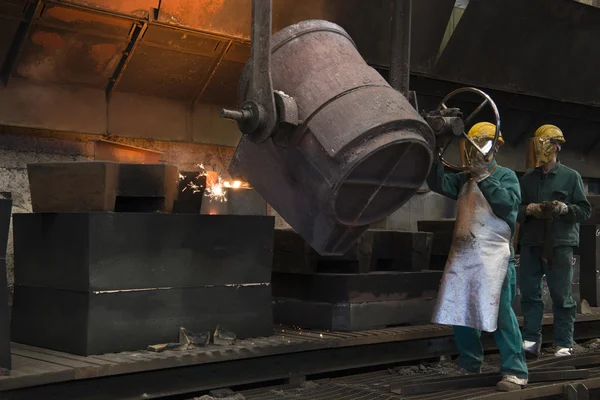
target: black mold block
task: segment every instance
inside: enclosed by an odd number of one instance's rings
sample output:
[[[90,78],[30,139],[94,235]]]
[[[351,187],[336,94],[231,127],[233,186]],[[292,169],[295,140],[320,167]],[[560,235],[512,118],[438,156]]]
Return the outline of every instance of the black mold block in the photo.
[[[424,232],[431,232],[434,234],[433,239],[431,254],[438,256],[446,256],[449,254],[452,242],[455,220],[433,220],[431,221],[418,221],[418,230]]]
[[[394,271],[420,271],[430,269],[430,263],[433,239],[433,233],[427,232],[408,232],[374,231],[373,250],[371,266],[371,271],[381,270]]]
[[[159,289],[132,291],[94,292],[88,293],[37,287],[31,287],[16,285],[15,289],[13,310],[12,331],[13,341],[80,355],[88,355],[145,349],[149,345],[177,341],[180,325],[193,332],[214,331],[218,324],[223,329],[233,331],[240,338],[267,336],[272,335],[272,318],[271,289],[269,285],[207,287],[176,289]]]
[[[102,161],[79,161],[75,162],[43,163],[32,163],[27,165],[33,212],[117,211],[140,212],[171,212],[174,200],[177,196],[178,176],[177,166],[164,164],[147,164],[121,163]]]
[[[46,287],[79,291],[94,291],[167,287],[191,287],[195,286],[270,282],[271,274],[274,218],[258,216],[206,215],[132,213],[106,213],[15,214],[14,219],[15,267],[15,283],[21,285]]]
[[[424,271],[420,272],[374,272],[367,274],[307,274],[273,273],[273,296],[316,302],[341,303],[353,303],[377,301],[386,301],[412,299],[422,297],[436,297],[438,291],[443,271]]]
[[[274,298],[274,321],[278,324],[300,327],[310,329],[324,329],[338,331],[355,331],[373,329],[397,325],[430,322],[432,313],[436,302],[436,298],[420,298],[416,299],[357,303],[334,303],[310,302],[294,299]]]

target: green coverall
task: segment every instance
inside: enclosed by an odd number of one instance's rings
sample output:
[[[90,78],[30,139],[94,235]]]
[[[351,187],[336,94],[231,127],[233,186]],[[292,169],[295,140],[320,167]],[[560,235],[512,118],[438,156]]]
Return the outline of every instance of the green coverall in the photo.
[[[559,163],[545,175],[539,168],[529,171],[521,179],[522,205],[519,212],[521,255],[520,264],[519,284],[521,292],[521,305],[524,317],[523,339],[541,344],[541,330],[544,304],[541,299],[542,291],[542,278],[545,273],[553,305],[555,346],[570,348],[573,344],[573,331],[577,305],[572,297],[571,286],[573,271],[572,264],[573,248],[579,245],[579,224],[590,217],[591,207],[586,197],[582,180],[578,172]],[[542,260],[542,254],[545,238],[546,221],[537,219],[532,216],[526,216],[526,206],[531,203],[539,203],[556,200],[560,201],[568,205],[568,213],[554,218],[552,225],[553,266],[549,270]]]
[[[514,262],[511,257],[501,293],[499,308],[497,329],[494,333],[494,338],[501,354],[501,375],[513,375],[527,380],[528,372],[522,347],[522,339],[516,316],[512,308],[512,304],[516,291],[516,280]],[[479,187],[495,214],[509,225],[514,236],[517,217],[521,198],[518,180],[514,172],[498,165],[490,176],[478,184]],[[480,370],[483,360],[484,353],[480,338],[481,332],[475,329],[461,326],[454,326],[455,340],[460,353],[457,362],[458,366],[474,373]],[[443,163],[435,161],[427,181],[430,189],[440,194],[456,200],[463,184],[467,182],[470,177],[469,173],[445,173]],[[495,159],[490,165],[490,169],[496,165]],[[511,256],[514,252],[511,244]]]

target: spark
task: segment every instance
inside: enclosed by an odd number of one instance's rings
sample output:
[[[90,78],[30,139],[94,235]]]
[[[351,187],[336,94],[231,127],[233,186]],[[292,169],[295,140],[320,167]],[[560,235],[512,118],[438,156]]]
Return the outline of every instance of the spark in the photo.
[[[189,188],[191,189],[194,194],[202,191],[202,186],[200,186],[196,184],[193,182],[189,182],[186,187],[182,190],[182,192]]]
[[[249,189],[250,187],[247,183],[237,180],[229,181],[223,180],[219,174],[213,171],[207,171],[204,165],[202,163],[197,165],[199,171],[195,179],[196,180],[205,177],[206,183],[205,187],[198,185],[192,181],[187,184],[182,191],[189,189],[194,193],[204,192],[204,196],[209,198],[210,201],[227,202],[228,189]],[[180,179],[185,179],[185,177],[180,173]]]
[[[232,182],[225,181],[224,184],[224,186],[227,188],[240,188],[241,186],[241,182],[238,180],[236,180]]]

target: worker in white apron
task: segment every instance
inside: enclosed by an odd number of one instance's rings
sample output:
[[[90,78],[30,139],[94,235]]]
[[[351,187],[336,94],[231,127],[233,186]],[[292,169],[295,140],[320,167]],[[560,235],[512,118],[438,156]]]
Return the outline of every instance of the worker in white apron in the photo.
[[[456,361],[459,371],[467,373],[480,373],[484,353],[480,339],[481,331],[493,332],[495,341],[501,354],[501,373],[503,377],[496,389],[503,391],[519,390],[527,386],[528,374],[519,327],[512,305],[516,290],[516,281],[512,243],[521,198],[519,182],[514,172],[498,165],[495,159],[486,160],[483,155],[467,142],[463,155],[469,166],[468,172],[446,173],[440,160],[435,161],[428,179],[429,187],[434,191],[457,201],[457,216],[452,245],[444,273],[432,322],[453,326],[455,339],[460,355]],[[490,149],[495,135],[495,126],[487,121],[473,125],[467,134],[482,149]],[[494,154],[505,141],[499,136]]]

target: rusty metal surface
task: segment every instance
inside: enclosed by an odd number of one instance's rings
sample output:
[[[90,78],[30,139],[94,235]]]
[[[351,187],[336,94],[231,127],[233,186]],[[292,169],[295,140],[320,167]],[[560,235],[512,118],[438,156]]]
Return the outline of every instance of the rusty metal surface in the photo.
[[[125,70],[132,58],[136,50],[140,40],[144,35],[147,29],[147,22],[142,22],[138,24],[135,24],[131,32],[129,42],[126,48],[123,52],[120,60],[105,90],[106,97],[109,101],[113,92],[116,88],[122,77]]]
[[[197,0],[193,1],[179,0],[161,0],[158,16],[158,21],[173,25],[192,28],[234,38],[249,40],[251,20],[251,0]]]
[[[433,137],[429,128],[402,95],[390,87],[385,80],[364,62],[347,33],[337,25],[324,21],[312,20],[290,26],[274,35],[271,41],[273,88],[294,98],[298,107],[298,119],[304,122],[289,137],[290,147],[278,147],[271,141],[256,145],[244,136],[238,146],[230,171],[235,176],[243,176],[288,223],[320,254],[343,254],[359,235],[372,223],[391,213],[409,199],[420,186],[429,170]],[[243,97],[248,83],[243,78],[240,82],[240,93]]]
[[[7,15],[3,14],[5,12],[0,9],[0,68],[5,64],[7,56],[13,43],[16,34],[21,22],[19,17],[11,18],[7,18]]]
[[[108,161],[130,163],[153,164],[158,164],[163,154],[164,153],[156,151],[104,140],[96,140],[94,143],[94,160],[99,161]]]
[[[232,45],[232,41],[228,41],[226,42],[220,42],[218,46],[219,49],[218,54],[210,68],[208,73],[203,81],[198,93],[195,98],[193,102],[195,104],[200,101],[203,95],[207,88],[210,84],[217,70],[220,66],[223,61],[224,57],[231,47]]]
[[[103,88],[113,73],[118,60],[117,55],[125,46],[123,42],[93,38],[89,40],[82,40],[80,34],[64,35],[52,29],[39,27],[34,29],[31,35],[30,42],[25,45],[22,55],[22,62],[17,66],[16,75],[24,78],[49,82],[78,84],[98,88]]]
[[[45,5],[39,18],[35,20],[21,52],[14,72],[16,76],[41,81],[80,85],[96,88],[104,88],[113,74],[123,51],[127,45],[127,39],[132,23],[127,20],[88,13],[75,9],[53,5]]]
[[[503,8],[496,2],[473,0],[450,41],[437,67],[433,67],[455,0],[413,0],[411,88],[418,92],[420,109],[436,107],[438,99],[462,84],[496,88],[488,91],[499,104],[503,120],[503,131],[510,144],[521,144],[538,124],[555,123],[567,133],[568,148],[591,154],[600,148],[600,122],[598,109],[565,102],[550,102],[532,98],[525,94],[589,104],[600,104],[597,48],[594,38],[598,37],[598,9],[566,0],[534,0],[527,2],[512,0]],[[187,104],[202,92],[199,102],[235,107],[235,88],[242,68],[249,56],[250,0],[127,0],[44,0],[41,18],[35,21],[12,73],[15,82],[20,77],[71,86],[106,89],[112,78],[124,77],[130,67],[136,67],[125,86],[118,85],[116,91],[166,97]],[[389,0],[274,0],[273,26],[276,31],[291,23],[313,18],[323,18],[338,23],[352,36],[360,52],[370,64],[388,67],[391,7]],[[0,0],[0,65],[13,42],[15,31],[22,20],[27,0]],[[141,21],[156,29],[150,33],[148,45],[166,50],[153,62],[147,62],[148,56],[132,55],[121,76],[117,67],[131,40],[132,26]],[[218,48],[237,34],[217,69],[212,70],[219,55]],[[31,120],[11,116],[4,124],[18,119],[20,124],[43,126],[38,118]],[[527,20],[527,24],[510,24],[516,18]],[[137,128],[133,136],[144,137],[143,129]],[[150,8],[160,8],[155,20]],[[199,63],[196,56],[206,56],[205,62]],[[173,137],[181,141],[185,136],[178,134]],[[171,30],[161,29],[161,24],[170,26]],[[52,113],[50,109],[42,110],[43,115]],[[103,115],[102,106],[95,119]],[[538,60],[546,60],[541,68]],[[199,14],[194,12],[204,4]]]
[[[218,57],[225,42],[214,38],[197,34],[179,32],[169,27],[150,25],[140,41],[135,53],[124,72],[119,85],[116,91],[131,92],[151,96],[171,98],[181,100],[193,101],[210,74],[210,69],[214,64],[214,60]]]
[[[390,24],[391,2],[387,0],[304,0],[300,2],[292,0],[273,0],[273,31],[277,32],[287,26],[304,20],[315,19],[324,19],[339,24],[354,38],[360,51],[370,64],[389,66],[390,42]],[[251,0],[161,0],[158,21],[169,24],[186,27],[242,40],[249,40],[251,27]],[[427,70],[434,62],[454,4],[454,0],[420,0],[413,2],[412,46],[413,50],[412,61],[416,69]]]
[[[85,10],[54,4],[45,4],[44,9],[40,18],[36,23],[40,25],[62,29],[66,31],[74,31],[108,37],[112,36],[120,38],[128,35],[132,25],[132,21],[126,18],[94,13]]]
[[[250,56],[251,49],[249,44],[237,42],[233,42],[213,76],[200,101],[209,102],[215,104],[228,105],[230,106],[239,104],[238,93],[238,83],[244,67]]]
[[[435,75],[445,79],[544,97],[600,105],[600,76],[597,72],[600,61],[600,48],[597,44],[600,33],[600,10],[569,0],[541,0],[492,2],[480,0],[472,0],[469,5],[434,70]]]
[[[6,20],[6,26],[3,33],[7,35],[6,38],[11,41],[2,44],[2,58],[0,58],[2,62],[0,70],[0,77],[6,86],[14,71],[14,67],[22,51],[24,43],[32,28],[33,21],[38,18],[42,8],[42,4],[39,0],[20,3],[22,4],[9,3],[4,5],[3,16],[2,18]]]
[[[567,0],[521,2],[513,0],[514,8],[476,0],[471,2],[437,66],[432,68],[455,1],[451,0],[421,0],[413,2],[412,47],[412,71],[433,74],[444,79],[555,98],[595,104],[600,103],[597,69],[598,51],[594,42],[598,32],[600,10]],[[32,79],[95,87],[108,82],[128,41],[134,21],[147,20],[151,25],[172,24],[173,31],[160,31],[163,40],[150,39],[177,52],[203,53],[212,58],[201,73],[208,74],[217,54],[203,45],[215,41],[222,41],[232,37],[244,44],[236,42],[224,57],[224,61],[246,62],[249,52],[236,53],[236,45],[247,47],[250,31],[250,0],[132,0],[126,1],[104,0],[46,0],[42,17],[35,25],[25,44],[23,59],[17,65],[18,75]],[[276,31],[291,23],[313,18],[323,18],[337,23],[346,29],[354,39],[360,52],[370,64],[389,66],[391,3],[387,0],[305,0],[301,2],[290,0],[274,0],[273,26]],[[10,46],[18,22],[22,16],[25,0],[5,0],[0,3],[0,62]],[[214,72],[214,78],[221,76],[228,81],[227,86],[208,84],[201,101],[210,101],[213,95],[218,103],[230,103],[240,67],[230,68],[223,62]],[[160,64],[160,73],[147,78],[169,81],[170,69],[180,67],[169,63],[167,54]],[[515,15],[528,20],[528,24],[509,24]],[[552,59],[548,67],[538,68],[537,59]],[[178,59],[196,72],[192,60]],[[172,84],[187,85],[191,82],[181,78]],[[126,90],[138,93],[139,86],[134,85]],[[158,7],[157,19],[148,11]],[[478,58],[478,63],[464,63],[474,57]],[[492,21],[481,28],[480,20]],[[499,51],[487,53],[490,47],[497,47]],[[473,31],[478,32],[476,40],[471,40]]]
[[[225,105],[235,105],[237,100],[237,91],[236,78],[238,80],[244,67],[243,63],[232,61],[225,59],[220,64],[214,74],[210,83],[205,90],[200,100],[209,103]]]
[[[121,80],[118,91],[132,92],[148,96],[169,98],[192,101],[211,63],[211,58],[194,54],[178,52],[153,46],[144,41],[138,46],[135,57],[131,61]]]
[[[395,89],[400,91],[408,99],[410,75],[411,55],[411,40],[412,4],[412,0],[394,0],[392,3],[392,18],[390,62],[390,85]]]
[[[147,18],[151,9],[154,8],[158,8],[161,2],[160,0],[121,0],[117,1],[113,0],[62,0],[63,2],[111,12],[129,15],[142,18]]]

